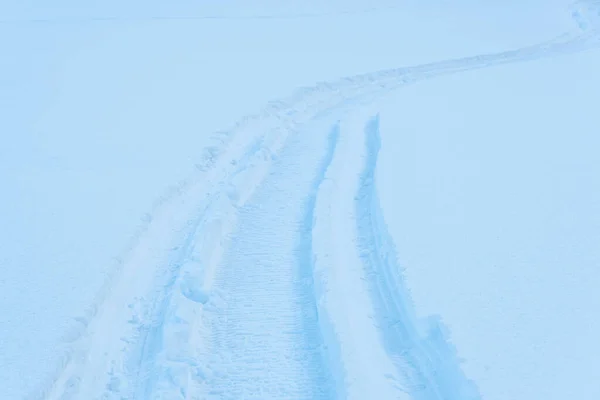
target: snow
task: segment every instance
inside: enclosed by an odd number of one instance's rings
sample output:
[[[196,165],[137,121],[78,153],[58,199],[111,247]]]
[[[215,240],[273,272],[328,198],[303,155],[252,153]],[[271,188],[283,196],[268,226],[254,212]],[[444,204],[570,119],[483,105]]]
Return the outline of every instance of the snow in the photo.
[[[596,121],[595,105],[600,88],[597,72],[600,62],[600,52],[593,50],[570,56],[461,74],[420,83],[401,92],[381,110],[383,137],[379,187],[386,219],[398,247],[398,256],[420,315],[440,315],[451,331],[451,339],[464,361],[465,373],[477,382],[484,399],[578,398],[591,400],[600,396],[600,373],[595,366],[600,353],[596,339],[600,330],[597,316],[600,303],[598,293],[600,252],[597,245],[600,232],[600,186],[597,178],[600,166],[596,151],[600,143],[594,128]]]
[[[42,2],[4,1],[0,7],[0,183],[0,398],[316,398],[467,398],[506,399],[598,398],[597,347],[598,272],[599,197],[593,128],[598,89],[598,2],[429,0],[328,1],[280,2],[269,0],[209,2]]]
[[[370,397],[372,388],[377,387],[380,398],[399,398],[398,389],[402,384],[392,361],[387,356],[375,322],[371,314],[373,307],[365,281],[367,275],[363,269],[358,248],[358,239],[351,224],[352,219],[356,217],[354,197],[359,188],[359,179],[365,163],[355,161],[366,158],[362,125],[365,117],[362,112],[345,119],[342,127],[339,123],[331,128],[330,139],[331,158],[319,184],[314,206],[312,244],[315,293],[321,330],[326,348],[326,359],[336,382],[336,393],[338,398],[361,399]],[[400,397],[408,399],[407,394]]]

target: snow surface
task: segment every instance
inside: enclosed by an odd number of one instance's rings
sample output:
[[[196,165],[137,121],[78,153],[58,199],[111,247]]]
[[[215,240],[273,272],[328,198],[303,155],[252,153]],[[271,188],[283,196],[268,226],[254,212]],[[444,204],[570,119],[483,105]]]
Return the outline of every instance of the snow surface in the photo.
[[[0,4],[0,133],[0,294],[0,398],[88,399],[315,398],[500,399],[595,399],[600,397],[599,355],[597,244],[600,233],[597,140],[593,129],[597,96],[599,2],[531,1],[523,2],[423,1],[195,2],[95,3],[11,1]]]
[[[600,160],[597,155],[600,141],[595,128],[597,96],[600,91],[600,52],[595,50],[566,57],[442,78],[408,88],[381,109],[383,140],[378,179],[385,217],[396,240],[399,258],[420,315],[441,315],[464,362],[465,373],[477,382],[484,399],[529,399],[600,398],[599,335],[600,237]]]

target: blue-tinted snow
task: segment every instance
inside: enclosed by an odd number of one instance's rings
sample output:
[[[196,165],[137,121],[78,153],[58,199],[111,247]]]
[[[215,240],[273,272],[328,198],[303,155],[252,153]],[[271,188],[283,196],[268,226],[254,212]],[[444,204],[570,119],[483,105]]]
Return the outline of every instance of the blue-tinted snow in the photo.
[[[401,92],[381,111],[382,149],[378,168],[379,188],[385,217],[396,243],[398,256],[419,315],[438,314],[450,329],[450,339],[464,361],[465,374],[476,381],[484,399],[595,399],[600,397],[600,371],[596,366],[600,353],[600,323],[598,319],[600,275],[598,268],[600,261],[600,162],[596,152],[600,145],[596,125],[600,53],[594,50],[579,54],[461,74],[420,83]]]
[[[82,315],[111,271],[164,191],[190,172],[213,131],[226,128],[243,115],[259,110],[268,100],[284,96],[298,86],[357,73],[509,49],[545,40],[574,26],[565,1],[489,2],[431,0],[427,2],[305,2],[287,6],[274,2],[180,2],[167,5],[156,1],[142,4],[22,1],[4,2],[0,7],[0,184],[0,384],[0,397],[19,398],[45,383],[60,360],[63,345],[79,327],[74,318]],[[570,293],[584,293],[594,282],[594,219],[594,168],[586,129],[593,114],[593,78],[599,62],[590,55],[543,63],[553,69],[528,93],[542,93],[556,87],[563,102],[544,109],[539,94],[527,101],[522,84],[542,79],[532,64],[520,79],[499,78],[486,72],[427,83],[432,92],[424,102],[417,102],[419,85],[404,94],[408,103],[392,109],[395,118],[427,111],[422,121],[435,121],[430,115],[454,110],[462,104],[453,100],[428,113],[442,94],[467,92],[485,84],[469,81],[469,76],[478,76],[489,85],[470,96],[482,108],[491,91],[502,89],[513,101],[500,103],[496,109],[512,104],[514,118],[500,118],[509,111],[468,114],[501,122],[530,120],[528,132],[541,131],[539,120],[547,121],[546,132],[561,125],[557,119],[571,109],[572,118],[564,117],[562,131],[579,133],[571,142],[549,141],[546,146],[560,147],[581,164],[553,164],[562,186],[533,178],[551,175],[541,163],[512,183],[563,203],[564,213],[549,219],[548,229],[538,228],[554,208],[526,197],[523,203],[512,203],[517,215],[503,215],[507,232],[520,233],[503,245],[521,243],[522,252],[540,262],[546,258],[566,264],[573,254],[580,256],[582,272],[559,281],[549,273],[535,299],[544,299],[550,289],[561,283],[563,296],[525,308],[531,332],[514,336],[515,329],[499,328],[486,333],[508,332],[512,341],[500,336],[485,342],[487,348],[531,344],[550,317],[534,308],[544,303],[581,312],[560,314],[575,317],[592,311],[593,301],[568,303]],[[461,356],[473,361],[465,367],[484,392],[499,396],[520,391],[508,364],[523,352],[512,346],[501,358],[477,358],[467,339],[461,339],[459,325],[472,334],[485,328],[454,322],[457,307],[445,310],[441,301],[426,311],[447,319]],[[565,363],[549,363],[532,353],[522,365],[547,367],[536,372],[539,381],[565,367],[564,388],[595,371],[567,366],[581,366],[588,340],[598,332],[589,318],[583,330],[564,321],[553,338],[574,339],[574,352],[567,350],[563,341],[549,342],[542,352],[561,344]],[[561,252],[526,253],[530,231],[546,233],[539,248]],[[515,168],[537,160],[522,148]],[[504,372],[483,376],[488,360]],[[490,158],[485,166],[503,183],[501,173]],[[393,237],[399,241],[400,257],[410,257],[397,233],[392,227]],[[538,106],[538,117],[517,114]],[[587,29],[593,19],[579,16],[576,20]],[[490,186],[489,191],[501,198],[509,193]],[[475,310],[483,322],[495,314]],[[523,303],[518,293],[530,293],[522,289],[508,300]],[[594,388],[579,384],[583,398]],[[477,290],[477,274],[465,290]],[[422,284],[429,295],[435,279]],[[462,173],[466,168],[459,159],[454,167]],[[182,16],[219,18],[186,20]],[[402,170],[400,164],[389,166],[388,171]],[[509,221],[524,222],[521,230]],[[535,397],[539,386],[528,386]],[[493,254],[492,240],[484,242]],[[383,133],[401,130],[401,124]],[[410,227],[409,234],[424,227]],[[417,306],[423,301],[415,292]],[[447,88],[443,82],[458,82]]]

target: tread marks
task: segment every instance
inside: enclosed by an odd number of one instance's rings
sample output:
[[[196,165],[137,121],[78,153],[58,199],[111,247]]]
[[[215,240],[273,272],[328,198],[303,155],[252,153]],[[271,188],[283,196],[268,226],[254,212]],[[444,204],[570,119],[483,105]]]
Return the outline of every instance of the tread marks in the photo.
[[[425,321],[417,320],[408,291],[405,284],[401,268],[398,264],[394,246],[383,217],[376,188],[376,180],[375,173],[381,141],[379,127],[379,115],[369,121],[365,128],[367,154],[356,200],[356,226],[361,259],[364,264],[373,302],[376,308],[375,313],[383,342],[389,355],[395,362],[406,389],[415,400],[477,400],[481,398],[475,385],[464,376],[454,350],[448,342],[446,329],[437,318],[430,318]]]
[[[328,138],[312,134],[312,129],[308,128],[302,133],[292,137],[263,184],[239,211],[238,230],[232,236],[214,285],[223,293],[224,301],[218,311],[212,315],[210,344],[211,351],[217,358],[214,367],[216,372],[209,382],[209,398],[267,398],[328,399],[332,397],[332,389],[328,371],[322,360],[322,342],[315,302],[309,251],[306,246],[312,226],[311,199],[333,153],[338,132],[334,129]]]

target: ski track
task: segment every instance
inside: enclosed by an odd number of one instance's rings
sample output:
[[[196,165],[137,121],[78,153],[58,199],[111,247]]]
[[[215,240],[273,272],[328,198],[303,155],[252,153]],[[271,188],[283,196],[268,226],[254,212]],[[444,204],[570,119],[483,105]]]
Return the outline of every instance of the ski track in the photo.
[[[327,253],[316,241],[311,219],[338,231],[340,220],[318,211],[323,208],[320,193],[340,135],[335,120],[354,107],[367,103],[407,84],[446,74],[576,52],[598,45],[596,17],[600,2],[585,2],[571,10],[581,31],[522,49],[364,74],[299,90],[288,99],[271,103],[261,113],[246,117],[229,130],[215,134],[215,145],[207,149],[195,173],[167,194],[148,217],[145,229],[99,296],[97,306],[79,321],[80,328],[52,382],[34,394],[32,398],[75,399],[323,398],[361,398],[359,393],[372,394],[376,388],[396,399],[407,393],[417,400],[479,398],[473,385],[462,376],[452,350],[447,345],[443,328],[436,320],[416,321],[402,285],[401,271],[395,263],[393,246],[384,225],[373,185],[379,138],[376,118],[366,128],[365,166],[358,180],[357,198],[354,210],[356,221],[354,247],[359,252],[359,264],[349,256],[358,280],[351,282],[364,300],[349,306],[346,296],[354,296],[325,279],[335,266],[322,261],[335,256]],[[350,316],[375,321],[351,336],[352,326],[339,322]],[[380,361],[367,366],[365,359]],[[335,314],[345,309],[349,316]]]

